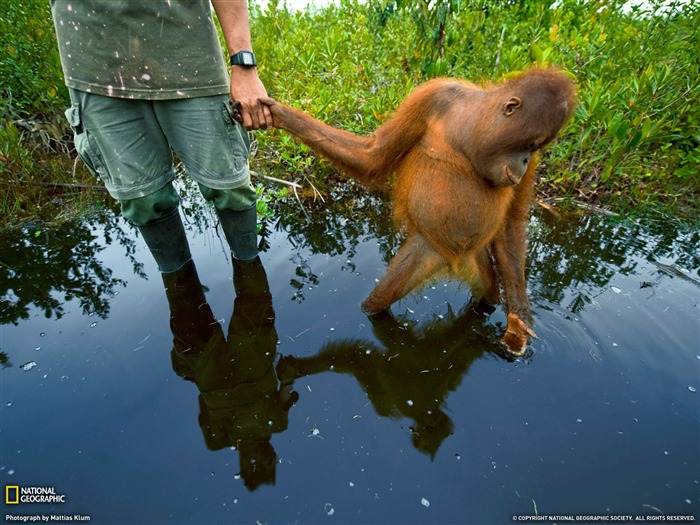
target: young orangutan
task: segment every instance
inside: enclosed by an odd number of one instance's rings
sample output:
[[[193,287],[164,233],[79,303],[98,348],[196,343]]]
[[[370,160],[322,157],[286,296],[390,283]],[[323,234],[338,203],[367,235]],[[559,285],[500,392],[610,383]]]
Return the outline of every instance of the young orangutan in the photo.
[[[271,99],[261,101],[270,107],[275,127],[287,130],[319,154],[327,158],[339,169],[372,189],[394,176],[393,201],[395,221],[406,231],[407,239],[391,262],[386,273],[361,306],[366,314],[377,314],[440,272],[458,277],[470,283],[474,297],[492,303],[500,301],[499,279],[502,286],[507,314],[507,328],[502,340],[512,354],[522,355],[533,333],[529,326],[531,320],[525,280],[526,229],[534,188],[535,172],[540,150],[554,138],[573,112],[576,101],[574,82],[567,74],[552,68],[533,68],[495,85],[479,86],[465,81],[442,78],[429,81],[416,88],[397,109],[393,117],[378,128],[373,135],[363,137],[331,127],[302,112]]]

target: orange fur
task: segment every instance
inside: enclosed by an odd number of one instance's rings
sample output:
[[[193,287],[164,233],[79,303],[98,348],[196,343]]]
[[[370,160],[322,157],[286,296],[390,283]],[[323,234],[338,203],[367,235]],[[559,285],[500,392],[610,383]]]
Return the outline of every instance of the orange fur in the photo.
[[[289,131],[344,172],[370,188],[375,188],[394,175],[393,200],[395,221],[407,232],[407,240],[390,264],[388,271],[362,305],[369,315],[383,310],[436,274],[445,273],[468,280],[475,298],[495,302],[499,300],[499,278],[503,288],[509,324],[503,341],[513,353],[521,354],[532,332],[527,323],[530,315],[524,276],[527,220],[534,190],[535,172],[540,149],[553,139],[573,112],[576,102],[574,84],[567,75],[555,69],[535,68],[498,84],[480,87],[465,81],[450,79],[435,79],[418,86],[398,108],[392,118],[378,128],[373,135],[362,137],[327,125],[302,112],[269,99],[262,101],[270,106],[275,126]]]

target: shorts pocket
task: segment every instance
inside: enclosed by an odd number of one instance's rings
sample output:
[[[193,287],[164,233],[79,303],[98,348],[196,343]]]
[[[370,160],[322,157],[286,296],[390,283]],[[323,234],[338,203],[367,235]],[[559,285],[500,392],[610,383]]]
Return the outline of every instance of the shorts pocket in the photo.
[[[250,150],[251,141],[249,132],[234,118],[235,111],[233,107],[233,103],[230,99],[223,103],[222,112],[222,116],[226,127],[229,140],[234,156],[235,167],[239,170],[247,167]]]
[[[69,109],[65,112],[66,117],[74,133],[74,143],[76,151],[83,162],[89,170],[97,177],[107,184],[109,183],[109,177],[100,151],[90,133],[84,128],[80,113],[80,108],[77,103],[73,103]]]

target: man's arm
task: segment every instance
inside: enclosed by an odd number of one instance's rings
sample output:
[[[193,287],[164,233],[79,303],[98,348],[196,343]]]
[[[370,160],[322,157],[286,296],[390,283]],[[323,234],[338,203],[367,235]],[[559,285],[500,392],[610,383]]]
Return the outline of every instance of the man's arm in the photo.
[[[247,130],[272,128],[273,124],[272,116],[268,107],[260,103],[260,99],[267,97],[266,89],[259,78],[255,67],[232,66],[231,74],[230,93],[232,100],[240,102],[240,108],[243,124]],[[232,55],[241,50],[252,50],[247,0],[212,0],[212,4],[222,28],[229,54]]]

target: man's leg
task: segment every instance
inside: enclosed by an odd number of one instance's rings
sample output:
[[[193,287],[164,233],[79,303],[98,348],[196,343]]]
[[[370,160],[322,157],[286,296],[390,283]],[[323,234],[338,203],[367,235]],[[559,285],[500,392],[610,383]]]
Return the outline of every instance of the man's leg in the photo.
[[[225,237],[235,259],[245,261],[254,259],[258,255],[257,240],[257,226],[256,193],[250,182],[240,187],[228,190],[216,190],[201,184],[199,186],[203,196],[214,204]]]
[[[204,197],[214,204],[223,231],[234,257],[239,260],[253,260],[257,255],[257,223],[255,191],[251,184],[248,163],[250,140],[247,132],[231,115],[230,101],[227,95],[168,101],[158,101],[153,104],[161,126],[171,146],[183,163],[189,176],[197,182]]]
[[[151,194],[139,198],[120,201],[123,216],[137,226],[157,264],[160,272],[165,273],[175,272],[192,259],[188,242],[178,208],[179,196],[173,187],[172,183],[168,183],[161,189]]]
[[[74,131],[76,149],[88,168],[103,181],[110,194],[121,203],[123,216],[138,227],[156,261],[161,272],[174,272],[191,258],[188,244],[178,210],[179,196],[170,183],[175,177],[170,146],[159,124],[151,101],[123,99],[102,96],[75,90],[70,90],[72,104],[66,115]]]

